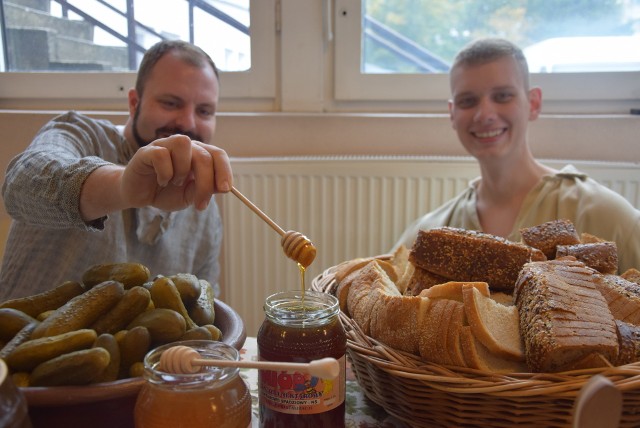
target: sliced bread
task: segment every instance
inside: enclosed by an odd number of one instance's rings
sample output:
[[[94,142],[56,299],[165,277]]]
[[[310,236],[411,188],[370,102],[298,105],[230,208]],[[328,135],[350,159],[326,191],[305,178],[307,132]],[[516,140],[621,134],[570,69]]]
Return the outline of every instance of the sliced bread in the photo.
[[[499,356],[516,361],[524,361],[524,349],[519,330],[519,320],[518,311],[515,306],[506,306],[499,303],[487,296],[482,294],[477,288],[467,284],[462,287],[463,300],[466,316],[474,336],[490,351]]]

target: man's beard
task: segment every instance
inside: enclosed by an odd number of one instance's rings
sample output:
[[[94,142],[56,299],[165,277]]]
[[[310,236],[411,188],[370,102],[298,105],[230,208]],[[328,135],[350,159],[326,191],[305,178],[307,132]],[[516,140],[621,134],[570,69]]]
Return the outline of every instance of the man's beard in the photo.
[[[134,115],[133,122],[132,131],[134,138],[137,143],[139,147],[143,147],[154,141],[159,138],[163,135],[169,136],[178,134],[188,136],[192,140],[200,141],[201,142],[203,141],[200,135],[183,130],[179,128],[167,127],[162,127],[155,130],[155,137],[151,140],[147,140],[143,139],[138,130],[138,121],[140,113],[140,104],[138,104]]]

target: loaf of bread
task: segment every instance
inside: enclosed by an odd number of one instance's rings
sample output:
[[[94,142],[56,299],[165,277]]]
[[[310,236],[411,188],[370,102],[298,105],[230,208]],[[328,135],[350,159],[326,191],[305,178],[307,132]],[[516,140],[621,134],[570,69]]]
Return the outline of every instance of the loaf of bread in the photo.
[[[598,280],[594,283],[606,301],[611,312],[615,319],[633,324],[640,325],[640,285],[636,284],[616,275],[598,275]]]
[[[567,256],[572,256],[586,265],[602,273],[609,274],[616,274],[618,270],[618,256],[616,242],[607,242],[587,243],[583,243],[571,245],[558,245],[556,251],[556,258]]]
[[[466,366],[463,355],[460,339],[460,333],[464,320],[464,315],[463,304],[457,301],[446,299],[424,299],[430,302],[427,310],[424,314],[422,322],[419,331],[419,354],[425,360],[438,364],[449,365]]]
[[[424,290],[426,290],[436,285],[450,281],[446,278],[411,264],[414,268],[409,268],[406,272],[411,274],[406,280],[406,286],[404,294],[406,295],[413,296],[419,295]]]
[[[537,261],[546,260],[544,254],[539,250],[524,244],[512,242],[500,237],[475,231],[446,227],[427,230],[420,230],[411,251],[409,260],[418,267],[453,281],[476,281],[487,282],[492,290],[512,291],[522,266],[529,261]]]
[[[409,261],[410,250],[404,246],[400,246],[395,250],[390,259],[390,264],[395,268],[398,278],[395,282],[398,289],[401,294],[409,296],[417,296],[421,291],[429,288],[434,285],[443,283],[448,281],[447,279],[418,267]]]
[[[327,290],[338,298],[341,310],[349,315],[347,301],[349,289],[354,280],[358,280],[360,284],[367,283],[367,280],[359,279],[362,270],[372,262],[378,265],[377,267],[383,269],[387,274],[388,279],[392,282],[397,280],[395,268],[387,261],[372,257],[368,258],[362,258],[354,259],[350,261],[342,263],[336,267],[336,272],[335,277],[336,281],[335,290]],[[369,266],[369,269],[365,269],[365,276],[369,275],[369,279],[375,277],[375,273],[371,273],[370,269],[374,269],[374,266]]]
[[[605,240],[595,235],[586,232],[582,232],[580,236],[580,243],[593,243],[604,242]]]
[[[347,295],[347,312],[358,324],[362,329],[365,334],[370,334],[370,324],[372,317],[374,307],[378,302],[382,296],[401,296],[393,282],[386,271],[378,261],[374,260],[358,270],[356,275],[349,279]]]
[[[378,300],[377,304],[373,306],[370,315],[370,335],[390,347],[418,355],[419,328],[423,314],[428,311],[429,300],[417,297],[383,294]]]
[[[609,273],[613,264],[611,257],[604,257],[606,263],[598,265],[603,254],[611,254],[612,244],[591,235],[582,234],[582,242],[567,244],[576,240],[575,231],[567,221],[557,221],[529,229],[529,244],[514,243],[489,234],[446,227],[420,232],[411,251],[403,246],[388,256],[352,259],[337,266],[334,285],[329,290],[339,298],[341,310],[351,317],[364,334],[391,348],[418,355],[425,361],[446,366],[469,368],[500,373],[533,372],[553,372],[613,366],[640,361],[640,285],[632,281],[640,278],[639,270],[630,269],[622,275],[598,272],[597,268]],[[547,260],[543,250],[550,254],[553,245],[555,259]]]
[[[618,341],[616,324],[605,299],[596,287],[598,273],[578,261],[567,258],[558,260],[528,263],[524,266],[516,284],[514,292],[515,301],[519,312],[520,328],[524,343],[527,364],[531,370],[539,372],[560,372],[593,353],[599,353],[611,362],[618,356]]]
[[[640,327],[635,325],[630,324],[616,319],[619,347],[619,351],[617,357],[612,362],[614,365],[619,366],[635,362],[640,360]]]
[[[531,247],[536,248],[542,251],[548,259],[555,259],[556,247],[559,245],[571,245],[580,243],[580,239],[576,230],[572,222],[563,218],[559,220],[553,220],[542,224],[527,228],[521,228],[520,232],[523,242]]]
[[[621,274],[620,276],[624,279],[628,281],[633,282],[640,285],[640,271],[634,268],[630,268]]]

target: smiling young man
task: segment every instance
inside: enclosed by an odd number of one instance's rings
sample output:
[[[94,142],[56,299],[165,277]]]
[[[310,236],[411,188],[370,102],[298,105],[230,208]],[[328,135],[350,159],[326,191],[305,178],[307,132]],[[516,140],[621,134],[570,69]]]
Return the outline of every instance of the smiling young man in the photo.
[[[164,41],[153,46],[146,52],[139,69],[135,88],[129,91],[129,117],[124,127],[73,112],[56,117],[42,128],[26,150],[12,160],[7,170],[3,191],[5,205],[13,220],[8,237],[0,278],[0,300],[35,294],[52,288],[68,280],[80,280],[84,271],[93,264],[120,262],[136,262],[146,265],[153,275],[162,274],[191,273],[210,282],[218,290],[219,258],[222,235],[221,219],[213,195],[230,190],[232,174],[228,156],[224,150],[211,145],[216,126],[216,111],[219,94],[218,72],[210,57],[199,48],[182,41]]]
[[[538,118],[542,104],[542,92],[540,88],[530,88],[527,62],[520,48],[503,39],[482,39],[467,46],[457,55],[450,72],[451,99],[449,105],[451,124],[463,146],[479,163],[481,176],[471,182],[465,191],[447,203],[417,220],[403,233],[396,247],[402,244],[411,247],[419,230],[447,226],[483,231],[515,241],[521,241],[519,229],[538,225],[557,218],[571,220],[579,233],[586,232],[607,240],[617,242],[620,272],[632,267],[640,268],[640,212],[621,196],[596,182],[569,165],[558,171],[551,169],[535,159],[530,149],[527,130],[530,123]]]

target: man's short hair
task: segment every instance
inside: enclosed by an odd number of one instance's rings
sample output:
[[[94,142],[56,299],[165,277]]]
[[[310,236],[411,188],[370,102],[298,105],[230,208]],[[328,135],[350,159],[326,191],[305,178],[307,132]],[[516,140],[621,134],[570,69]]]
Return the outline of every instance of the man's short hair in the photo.
[[[209,55],[200,48],[188,42],[180,40],[163,40],[150,47],[145,53],[141,62],[137,75],[135,87],[139,97],[141,97],[147,80],[156,64],[164,55],[170,52],[177,54],[181,60],[191,65],[199,67],[203,67],[207,64],[211,66],[217,78],[219,78],[218,70],[215,64]]]
[[[526,91],[530,85],[529,70],[527,61],[522,50],[516,45],[508,40],[497,38],[486,38],[472,42],[464,47],[457,55],[451,68],[451,71],[458,67],[476,66],[489,63],[505,57],[512,57],[516,62],[521,72]]]

